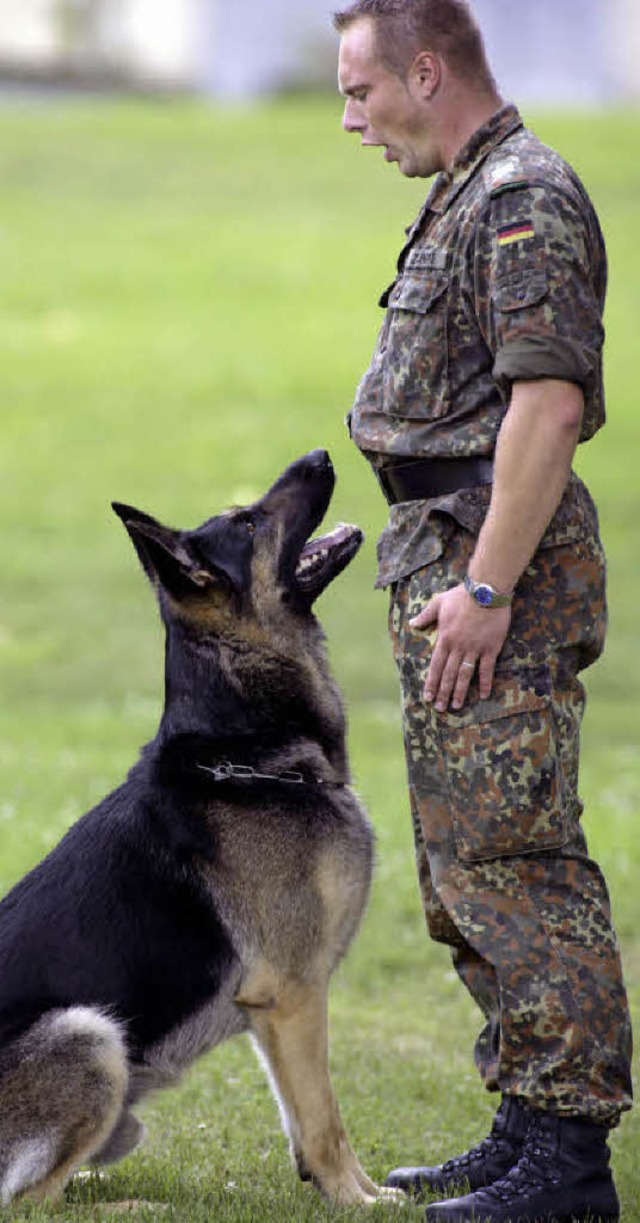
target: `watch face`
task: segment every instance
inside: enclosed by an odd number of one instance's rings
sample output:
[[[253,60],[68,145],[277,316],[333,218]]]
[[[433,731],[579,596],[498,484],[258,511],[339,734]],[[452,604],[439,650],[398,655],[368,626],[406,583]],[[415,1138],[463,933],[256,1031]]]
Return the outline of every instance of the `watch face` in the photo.
[[[479,584],[475,590],[475,598],[478,603],[483,606],[490,606],[493,598],[493,592],[490,586]]]

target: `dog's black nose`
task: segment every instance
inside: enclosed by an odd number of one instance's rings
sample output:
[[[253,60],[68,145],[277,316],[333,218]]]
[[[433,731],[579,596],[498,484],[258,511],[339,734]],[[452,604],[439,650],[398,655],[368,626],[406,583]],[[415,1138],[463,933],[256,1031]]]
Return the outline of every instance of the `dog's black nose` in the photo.
[[[328,452],[324,449],[316,449],[307,454],[307,460],[312,466],[322,469],[333,467]]]

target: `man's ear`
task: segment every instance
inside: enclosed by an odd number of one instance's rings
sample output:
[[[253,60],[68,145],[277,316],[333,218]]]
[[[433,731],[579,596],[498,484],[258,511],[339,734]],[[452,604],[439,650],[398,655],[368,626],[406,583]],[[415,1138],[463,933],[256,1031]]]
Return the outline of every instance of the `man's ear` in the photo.
[[[413,83],[423,100],[428,101],[435,95],[440,84],[442,73],[442,66],[439,58],[433,51],[423,50],[416,56],[409,70],[409,74]]]
[[[152,583],[161,585],[174,594],[184,593],[195,588],[202,589],[215,583],[215,576],[198,564],[184,541],[183,533],[164,526],[148,514],[122,503],[112,502],[112,508],[122,521],[132,541],[145,572]]]

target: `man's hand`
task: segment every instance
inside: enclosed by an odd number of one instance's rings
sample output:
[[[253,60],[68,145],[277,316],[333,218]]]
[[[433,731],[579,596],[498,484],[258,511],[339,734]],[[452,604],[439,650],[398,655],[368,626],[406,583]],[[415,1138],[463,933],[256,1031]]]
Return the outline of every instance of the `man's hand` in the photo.
[[[434,703],[438,712],[445,712],[451,703],[453,709],[461,708],[466,698],[471,680],[477,667],[479,671],[480,699],[487,699],[491,692],[496,661],[506,639],[511,620],[511,607],[486,609],[477,606],[461,584],[448,592],[434,596],[419,614],[409,622],[411,627],[418,630],[437,624],[437,638],[425,684],[424,694],[427,702]]]

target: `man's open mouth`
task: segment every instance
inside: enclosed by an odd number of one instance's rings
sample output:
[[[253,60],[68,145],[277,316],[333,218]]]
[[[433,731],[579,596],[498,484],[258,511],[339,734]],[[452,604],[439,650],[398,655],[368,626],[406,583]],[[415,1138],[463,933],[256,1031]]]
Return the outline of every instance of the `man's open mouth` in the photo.
[[[359,549],[364,539],[362,532],[358,526],[341,523],[330,533],[311,539],[304,545],[297,563],[295,577],[299,589],[307,595],[315,597],[348,565]]]

